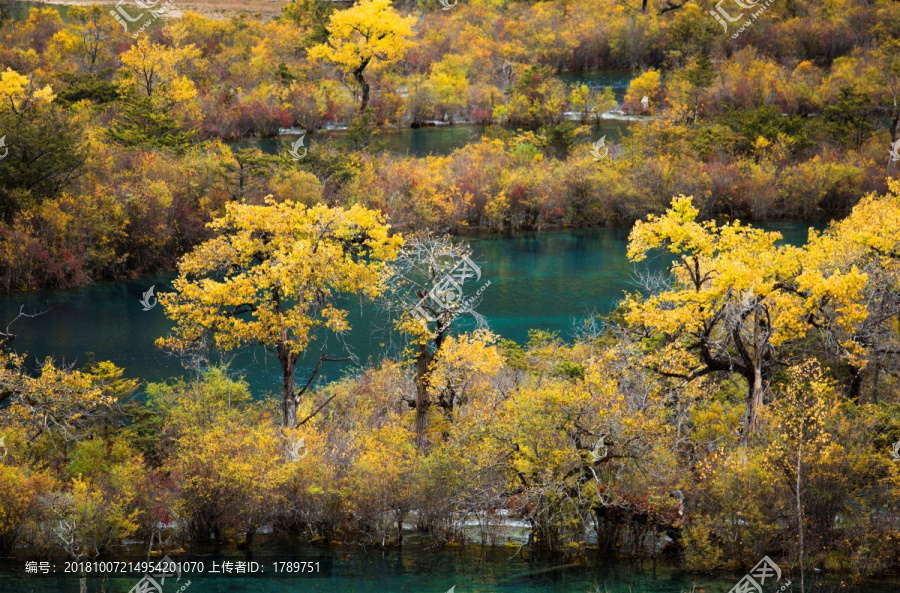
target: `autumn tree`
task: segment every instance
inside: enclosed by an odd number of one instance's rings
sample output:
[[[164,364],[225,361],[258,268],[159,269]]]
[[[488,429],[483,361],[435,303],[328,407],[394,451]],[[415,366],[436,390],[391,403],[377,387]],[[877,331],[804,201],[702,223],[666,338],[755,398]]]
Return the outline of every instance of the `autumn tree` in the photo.
[[[840,310],[827,303],[811,321],[826,355],[848,369],[849,381],[847,394],[852,401],[859,402],[863,392],[864,383],[871,383],[872,400],[878,401],[880,386],[887,377],[900,375],[900,182],[891,179],[888,192],[885,196],[869,195],[856,205],[848,217],[834,223],[823,233],[812,233],[804,252],[803,265],[810,270],[832,269],[847,273],[857,269],[866,275],[866,282],[861,292],[860,302],[865,308],[865,314],[857,316],[850,324],[840,323]]]
[[[86,7],[74,6],[69,10],[68,15],[72,22],[71,26],[56,35],[63,35],[67,45],[71,47],[71,51],[75,54],[79,62],[83,64],[89,73],[95,73],[103,62],[113,55],[111,48],[111,39],[115,37],[114,32],[117,26],[115,21],[99,5],[93,5]]]
[[[188,61],[199,57],[199,51],[192,47],[167,47],[142,38],[131,48],[120,56],[124,68],[123,75],[128,74],[132,76],[124,76],[121,83],[124,88],[135,88],[142,94],[149,97],[165,95],[167,99],[174,102],[193,98],[196,94],[196,87],[192,80],[185,75],[184,67]]]
[[[889,126],[891,149],[900,138],[900,40],[888,39],[878,49],[870,54],[875,66],[866,70],[866,78],[871,80],[876,107],[876,111],[881,115],[889,118]],[[896,175],[897,160],[889,157],[888,164],[888,172]]]
[[[79,370],[61,367],[48,358],[42,364],[38,376],[31,376],[26,368],[24,356],[10,353],[1,353],[0,361],[0,404],[10,403],[3,411],[4,423],[29,429],[28,439],[34,440],[43,435],[71,441],[96,425],[108,422],[110,417],[116,416],[119,402],[134,391],[137,385],[136,381],[122,378],[123,370],[109,362],[96,363]]]
[[[226,213],[209,224],[218,236],[196,247],[179,264],[179,277],[174,281],[175,293],[160,294],[160,301],[176,326],[171,336],[157,340],[159,345],[184,352],[210,337],[219,349],[229,350],[246,345],[261,345],[276,356],[282,369],[282,406],[284,427],[293,428],[298,425],[297,409],[302,397],[314,381],[323,363],[331,359],[323,353],[303,388],[297,389],[294,376],[299,358],[307,351],[319,328],[339,333],[349,330],[348,311],[338,306],[338,297],[349,292],[373,298],[384,290],[388,261],[395,258],[403,239],[391,235],[380,214],[356,205],[348,209],[317,206],[311,208],[288,201],[277,203],[270,198],[265,205],[226,204]]]
[[[804,269],[802,250],[777,244],[781,234],[759,230],[736,222],[718,227],[713,221],[700,222],[690,197],[680,196],[663,216],[651,216],[635,225],[629,239],[628,256],[633,262],[643,261],[651,250],[664,249],[674,256],[670,278],[645,298],[635,295],[628,296],[626,317],[652,351],[647,362],[664,376],[689,381],[714,373],[737,374],[744,378],[747,384],[746,409],[742,433],[744,440],[758,428],[758,411],[766,400],[775,370],[787,364],[783,356],[790,342],[805,337],[813,328],[812,323],[826,304],[835,309],[834,323],[848,327],[866,313],[858,300],[867,277],[856,270]]]
[[[174,506],[185,520],[188,533],[199,541],[220,540],[236,535],[246,536],[248,543],[261,524],[269,522],[275,510],[272,491],[276,482],[275,469],[285,461],[285,449],[277,431],[273,427],[271,407],[260,401],[255,402],[247,382],[231,379],[222,368],[211,368],[195,381],[148,385],[148,404],[159,424],[153,435],[155,451],[173,471],[176,487]]]
[[[0,76],[0,150],[3,157],[0,161],[0,218],[8,222],[18,212],[24,208],[55,196],[83,170],[85,159],[81,146],[81,128],[72,117],[52,104],[55,97],[49,84],[40,89],[26,76],[8,68]]]
[[[199,50],[192,45],[170,47],[161,45],[143,38],[119,57],[124,67],[117,73],[121,101],[124,107],[126,122],[132,121],[138,116],[128,110],[139,109],[141,115],[155,121],[150,130],[161,126],[173,128],[173,121],[185,129],[199,117],[199,108],[197,104],[198,90],[194,80],[195,73],[202,70]]]
[[[833,440],[827,430],[827,419],[836,415],[839,400],[833,396],[831,383],[826,379],[817,363],[809,361],[789,369],[787,375],[789,380],[782,390],[772,408],[773,438],[769,445],[769,457],[792,491],[797,529],[798,554],[802,590],[804,579],[805,528],[807,520],[805,516],[804,491],[809,490],[810,459],[827,459],[830,453],[828,449]]]
[[[282,19],[291,21],[298,26],[304,28],[307,32],[305,39],[308,43],[325,43],[328,38],[327,20],[335,10],[335,4],[331,2],[321,2],[317,0],[296,0],[286,4],[282,9]]]
[[[391,6],[390,0],[363,0],[350,8],[338,11],[331,15],[327,29],[329,36],[327,42],[309,49],[309,58],[324,60],[333,64],[345,73],[352,75],[360,87],[361,93],[360,112],[364,112],[369,103],[370,86],[365,77],[366,68],[377,67],[399,60],[413,44],[409,39],[413,34],[414,17],[401,17]]]

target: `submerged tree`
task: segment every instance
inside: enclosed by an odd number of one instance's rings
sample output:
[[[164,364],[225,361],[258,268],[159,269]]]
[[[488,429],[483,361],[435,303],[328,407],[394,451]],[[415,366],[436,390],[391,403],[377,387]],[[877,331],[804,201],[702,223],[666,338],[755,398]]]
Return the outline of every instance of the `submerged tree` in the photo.
[[[356,205],[348,209],[319,206],[310,208],[288,201],[276,203],[270,199],[265,205],[227,204],[225,215],[209,224],[219,235],[197,247],[181,260],[174,293],[160,294],[160,301],[176,326],[171,336],[158,340],[158,345],[184,351],[210,337],[222,351],[246,345],[262,345],[277,356],[282,370],[283,426],[293,428],[299,424],[296,411],[303,395],[313,383],[323,363],[334,359],[322,353],[305,385],[298,390],[295,383],[296,364],[315,339],[318,327],[338,333],[348,330],[347,311],[338,305],[338,296],[349,292],[373,298],[382,293],[388,272],[387,261],[395,258],[403,238],[391,235],[380,214]]]

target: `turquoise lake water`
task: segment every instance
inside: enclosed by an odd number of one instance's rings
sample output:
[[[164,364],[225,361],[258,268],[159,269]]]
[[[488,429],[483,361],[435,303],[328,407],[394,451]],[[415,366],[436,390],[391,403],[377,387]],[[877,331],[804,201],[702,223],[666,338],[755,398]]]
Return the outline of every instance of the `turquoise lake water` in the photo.
[[[634,278],[641,270],[662,268],[669,260],[653,260],[635,267],[625,256],[628,230],[623,228],[605,228],[579,231],[562,230],[511,235],[479,235],[468,238],[475,262],[482,268],[481,285],[489,281],[477,310],[486,317],[491,329],[503,337],[524,343],[529,329],[552,330],[565,340],[572,340],[584,319],[594,314],[608,315],[626,291],[638,290]],[[154,284],[156,293],[171,290],[172,273],[158,276],[98,284],[74,291],[38,291],[0,296],[0,320],[13,319],[23,305],[25,312],[47,311],[38,317],[18,320],[12,328],[17,337],[10,347],[31,357],[32,364],[49,356],[63,363],[81,365],[93,354],[94,360],[110,360],[124,368],[127,376],[147,381],[160,381],[183,373],[179,362],[156,347],[153,342],[172,328],[160,305],[144,312],[139,299]],[[384,346],[390,336],[380,331],[385,321],[370,304],[361,306],[352,298],[348,302],[352,330],[343,337],[361,365],[397,351]],[[260,347],[239,353],[232,362],[232,370],[245,375],[257,396],[280,389],[280,365]],[[784,223],[765,227],[783,232],[786,241],[801,245],[806,239],[808,224]],[[325,369],[324,380],[333,379],[358,367],[348,364]],[[331,356],[342,355],[333,336],[327,341]],[[311,352],[306,363],[319,359],[317,352]],[[298,377],[303,377],[308,368],[298,371]]]
[[[383,143],[384,150],[396,154],[417,157],[432,155],[446,155],[468,144],[478,141],[484,133],[484,127],[472,124],[456,124],[414,128],[382,128],[374,140]],[[590,126],[589,132],[581,137],[585,144],[596,141],[605,135],[608,142],[615,144],[628,135],[632,126],[643,125],[639,122],[607,119],[602,121],[600,125]],[[286,143],[293,143],[300,134],[285,134],[277,138],[247,139],[236,142],[240,146],[258,145],[265,153],[272,154],[284,149]],[[320,142],[340,142],[346,133],[342,131],[324,131],[304,138],[304,145],[309,148]]]

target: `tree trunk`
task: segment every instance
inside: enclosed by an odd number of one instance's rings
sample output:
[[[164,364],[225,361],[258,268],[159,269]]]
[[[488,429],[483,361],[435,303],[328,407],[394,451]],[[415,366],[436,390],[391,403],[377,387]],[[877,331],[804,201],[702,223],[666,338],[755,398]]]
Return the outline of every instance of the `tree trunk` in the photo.
[[[861,395],[862,377],[862,372],[858,367],[851,365],[850,368],[850,372],[852,379],[849,388],[849,398],[854,404],[859,404]]]
[[[896,142],[900,136],[900,108],[897,104],[897,99],[895,96],[891,117],[890,131],[891,135],[891,150],[893,150]],[[888,161],[887,172],[889,176],[894,176],[897,171],[898,162],[891,156]]]
[[[279,358],[282,365],[283,376],[282,379],[283,401],[283,426],[286,428],[297,428],[297,404],[295,378],[294,374],[296,361],[288,352],[283,355],[279,352]]]
[[[879,394],[879,387],[880,371],[881,367],[880,364],[876,363],[875,366],[873,381],[873,391],[872,396],[874,404],[878,404]]]
[[[752,377],[748,377],[749,387],[748,393],[747,408],[742,431],[741,442],[746,444],[751,433],[756,431],[758,427],[758,412],[763,402],[763,396],[764,392],[762,372],[760,368],[756,368]]]
[[[799,544],[799,557],[801,581],[800,593],[804,593],[805,581],[804,564],[803,566],[804,546],[803,517],[801,499],[801,480],[802,458],[803,429],[801,424],[798,445],[797,468],[796,491],[796,502],[798,518]]]
[[[423,342],[419,344],[418,350],[416,356],[416,388],[417,392],[415,426],[418,448],[423,449],[425,445],[425,439],[424,434],[427,428],[428,420],[428,412],[429,404],[427,396],[428,385],[427,384],[427,375],[428,368],[433,357],[428,351],[427,344]]]
[[[359,111],[364,112],[368,106],[370,95],[370,87],[364,78],[363,73],[368,63],[368,59],[360,65],[354,72],[354,77],[361,87],[361,103]]]

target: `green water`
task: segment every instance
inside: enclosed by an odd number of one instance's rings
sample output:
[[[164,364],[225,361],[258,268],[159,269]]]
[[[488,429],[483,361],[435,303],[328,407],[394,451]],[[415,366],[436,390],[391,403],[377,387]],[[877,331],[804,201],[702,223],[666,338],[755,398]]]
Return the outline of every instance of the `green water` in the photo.
[[[382,128],[374,140],[383,144],[386,151],[396,154],[417,157],[432,155],[447,155],[460,148],[479,140],[484,133],[484,127],[472,124],[456,124],[411,128]],[[589,133],[581,137],[585,144],[595,141],[604,136],[614,144],[630,133],[630,127],[642,123],[609,119],[602,121],[600,125],[590,127]],[[285,143],[293,143],[300,134],[288,133],[275,138],[251,139],[243,139],[233,144],[243,147],[257,144],[264,153],[275,154],[285,148]],[[305,136],[304,146],[310,147],[319,143],[340,142],[346,135],[345,130],[330,130],[319,132],[312,136]]]
[[[481,125],[460,123],[451,125],[424,126],[419,128],[382,128],[375,140],[384,144],[384,149],[395,154],[419,157],[430,155],[446,155],[480,139],[486,129]],[[558,76],[566,85],[585,84],[593,88],[612,87],[618,102],[622,103],[630,81],[638,73],[628,70],[601,70],[588,72],[562,73]],[[604,136],[613,144],[628,135],[632,125],[642,125],[638,122],[607,119],[595,126],[591,126],[589,134],[583,137],[583,143],[594,142]],[[256,143],[265,153],[274,154],[284,148],[284,142],[292,143],[298,138],[299,134],[286,134],[279,137],[254,140],[243,140],[237,143],[240,147]],[[305,138],[304,145],[309,147],[318,143],[340,141],[346,132],[342,130],[326,130]]]
[[[668,260],[655,259],[636,267],[625,258],[628,229],[605,228],[580,231],[563,230],[512,235],[478,235],[468,238],[482,272],[481,285],[490,281],[477,308],[487,319],[492,330],[506,338],[525,342],[529,328],[556,331],[563,339],[572,340],[583,319],[594,313],[608,314],[626,291],[637,290],[633,277],[643,269],[661,269]],[[183,373],[179,362],[154,346],[154,341],[172,328],[159,305],[145,312],[139,301],[152,284],[157,292],[171,290],[172,273],[158,276],[98,284],[74,291],[41,291],[6,295],[0,298],[0,320],[13,319],[23,305],[25,312],[47,311],[38,317],[18,320],[12,329],[18,336],[11,346],[14,350],[29,354],[32,363],[50,357],[65,363],[83,364],[92,354],[95,360],[110,360],[124,368],[127,376],[157,382]],[[351,352],[357,356],[361,365],[397,351],[385,345],[391,336],[379,330],[386,322],[373,307],[349,300],[351,331],[343,336]],[[252,348],[239,353],[231,363],[233,371],[245,375],[257,396],[280,388],[280,365],[261,348]],[[797,244],[805,241],[807,224],[787,223],[766,227],[781,231],[789,242]],[[327,368],[323,379],[330,380],[356,368],[352,363]],[[342,354],[334,335],[323,342],[331,356]],[[310,353],[307,363],[318,359],[317,351]],[[303,378],[308,367],[297,373]]]
[[[588,87],[602,89],[608,87],[612,88],[618,102],[622,102],[631,80],[636,76],[640,74],[640,71],[628,70],[594,70],[596,71],[576,72],[564,72],[559,74],[559,78],[568,85],[581,84],[586,84]]]

